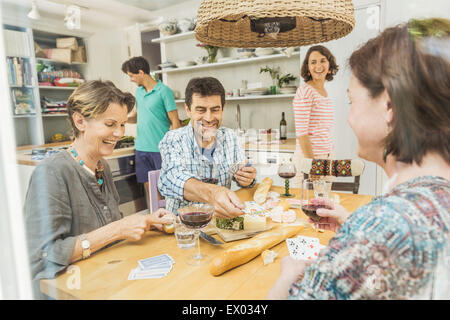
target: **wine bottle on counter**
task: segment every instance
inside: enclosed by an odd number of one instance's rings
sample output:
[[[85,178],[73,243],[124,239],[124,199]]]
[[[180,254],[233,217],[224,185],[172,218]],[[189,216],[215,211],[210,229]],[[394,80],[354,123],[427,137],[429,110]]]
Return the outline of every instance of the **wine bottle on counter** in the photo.
[[[287,133],[286,135],[287,127],[284,112],[282,112],[282,118],[280,122],[280,140],[286,140],[287,138]]]

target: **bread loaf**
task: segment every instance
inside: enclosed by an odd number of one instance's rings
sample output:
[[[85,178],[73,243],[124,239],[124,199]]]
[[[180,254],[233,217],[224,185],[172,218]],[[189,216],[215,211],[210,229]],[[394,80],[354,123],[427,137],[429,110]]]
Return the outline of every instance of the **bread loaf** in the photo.
[[[301,225],[281,225],[269,231],[260,234],[246,241],[231,247],[214,257],[209,268],[211,275],[216,276],[220,275],[229,270],[235,267],[246,263],[251,260],[265,250],[270,248],[290,237],[294,236],[302,230],[303,226]]]
[[[270,177],[266,177],[259,185],[256,190],[254,194],[254,201],[260,205],[264,203],[267,199],[267,195],[273,183],[273,181]]]

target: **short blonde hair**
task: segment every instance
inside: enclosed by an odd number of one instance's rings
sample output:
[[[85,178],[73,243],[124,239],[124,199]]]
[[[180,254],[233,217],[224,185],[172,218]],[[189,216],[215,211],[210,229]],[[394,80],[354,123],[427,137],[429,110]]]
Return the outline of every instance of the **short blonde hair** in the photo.
[[[75,125],[72,117],[75,112],[79,113],[87,119],[93,119],[105,112],[111,103],[116,103],[120,105],[126,105],[128,114],[132,110],[135,104],[135,98],[131,93],[123,92],[114,85],[112,81],[92,80],[84,83],[80,86],[72,93],[67,102],[67,106],[69,117],[69,121],[75,137],[77,137],[80,133]]]

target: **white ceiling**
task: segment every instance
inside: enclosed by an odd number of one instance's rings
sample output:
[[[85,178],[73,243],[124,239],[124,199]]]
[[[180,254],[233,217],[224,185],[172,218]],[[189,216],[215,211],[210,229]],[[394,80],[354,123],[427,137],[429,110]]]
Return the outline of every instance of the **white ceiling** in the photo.
[[[146,10],[153,11],[164,9],[168,7],[180,4],[184,2],[186,2],[186,0],[114,0],[120,2],[129,6],[133,6],[142,9]]]

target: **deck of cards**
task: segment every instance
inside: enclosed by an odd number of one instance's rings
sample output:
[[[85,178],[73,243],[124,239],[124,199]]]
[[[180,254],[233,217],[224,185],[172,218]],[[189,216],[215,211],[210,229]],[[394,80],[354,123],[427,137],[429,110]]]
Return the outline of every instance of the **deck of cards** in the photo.
[[[299,236],[295,238],[290,238],[286,239],[287,246],[291,257],[297,260],[315,260],[318,256],[320,251],[327,246],[321,245],[318,238],[315,238],[303,236]]]
[[[167,275],[171,271],[172,267],[175,262],[171,256],[167,254],[160,255],[137,261],[139,266],[135,269],[132,269],[128,277],[128,280],[134,280],[156,278],[161,278]]]

